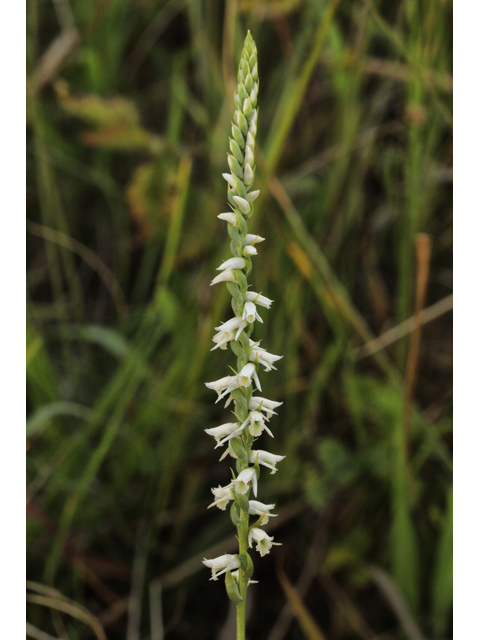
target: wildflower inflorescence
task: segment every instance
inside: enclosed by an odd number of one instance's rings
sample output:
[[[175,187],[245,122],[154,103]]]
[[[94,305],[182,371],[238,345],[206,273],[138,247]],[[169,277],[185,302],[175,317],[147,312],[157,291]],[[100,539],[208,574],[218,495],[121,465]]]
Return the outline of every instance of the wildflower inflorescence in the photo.
[[[273,438],[268,423],[281,403],[253,394],[253,386],[257,393],[262,391],[258,373],[261,367],[270,372],[281,357],[268,352],[251,338],[255,321],[263,322],[258,308],[270,308],[272,301],[260,293],[250,291],[247,279],[252,269],[252,257],[258,254],[257,245],[265,239],[248,231],[248,226],[259,191],[252,191],[255,171],[255,139],[257,128],[257,114],[258,74],[256,45],[248,31],[238,71],[238,84],[234,99],[235,108],[229,145],[228,164],[231,172],[222,174],[228,184],[227,197],[232,211],[217,216],[227,223],[232,256],[217,268],[219,273],[210,284],[225,282],[232,299],[233,317],[217,327],[212,350],[230,347],[237,358],[236,372],[205,385],[218,393],[216,403],[225,399],[227,408],[233,401],[234,420],[205,431],[215,439],[216,447],[226,447],[221,459],[228,455],[236,460],[236,473],[228,486],[213,488],[214,501],[210,506],[225,510],[229,504],[232,522],[237,528],[240,553],[203,561],[212,571],[212,580],[224,574],[228,595],[237,604],[237,637],[245,637],[238,633],[239,624],[244,624],[244,611],[247,586],[253,571],[253,564],[247,550],[254,547],[262,556],[269,552],[274,541],[262,528],[273,515],[274,504],[264,504],[256,500],[261,466],[268,468],[272,474],[276,472],[276,466],[284,457],[259,449],[253,449],[252,445],[264,432]],[[259,518],[250,526],[250,514]]]

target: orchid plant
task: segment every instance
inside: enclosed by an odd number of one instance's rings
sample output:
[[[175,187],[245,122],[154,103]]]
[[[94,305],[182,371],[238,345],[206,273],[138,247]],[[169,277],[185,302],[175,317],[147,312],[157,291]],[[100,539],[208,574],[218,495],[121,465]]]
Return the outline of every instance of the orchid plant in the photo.
[[[263,557],[275,543],[262,527],[275,515],[270,511],[276,506],[256,501],[261,466],[268,468],[272,474],[276,472],[276,465],[285,457],[252,446],[264,432],[273,437],[268,424],[280,403],[253,394],[253,384],[257,393],[262,392],[258,372],[262,365],[267,372],[275,368],[274,363],[282,357],[269,353],[251,338],[255,321],[263,322],[257,308],[270,308],[272,300],[249,289],[248,278],[252,268],[252,257],[258,254],[256,245],[264,241],[262,237],[248,232],[248,223],[253,214],[254,203],[260,192],[252,190],[255,171],[254,151],[257,126],[257,96],[259,87],[256,45],[249,31],[245,40],[238,72],[238,84],[234,99],[235,111],[232,123],[232,136],[229,141],[228,164],[231,172],[222,174],[228,184],[227,196],[231,211],[217,216],[227,223],[232,256],[217,268],[220,272],[210,284],[225,282],[232,299],[233,317],[216,328],[213,351],[219,348],[226,351],[228,344],[237,358],[237,368],[233,374],[205,384],[218,393],[217,402],[226,398],[225,408],[233,402],[234,420],[205,431],[215,439],[216,447],[226,446],[220,461],[228,455],[236,460],[236,474],[232,469],[233,480],[226,486],[211,489],[215,499],[211,505],[223,510],[232,502],[230,509],[231,519],[237,530],[240,551],[236,555],[227,554],[202,562],[212,570],[212,581],[224,574],[227,594],[237,607],[237,640],[245,640],[245,620],[247,588],[253,573],[253,562],[248,552],[253,546]],[[257,517],[251,525],[250,516]]]

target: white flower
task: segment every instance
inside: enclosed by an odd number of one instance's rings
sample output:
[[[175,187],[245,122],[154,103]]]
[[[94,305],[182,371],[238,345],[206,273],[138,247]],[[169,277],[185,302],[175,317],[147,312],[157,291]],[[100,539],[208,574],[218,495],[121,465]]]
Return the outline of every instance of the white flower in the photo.
[[[221,331],[213,336],[212,340],[215,344],[211,351],[215,350],[218,348],[225,350],[227,349],[227,343],[234,338],[234,333],[224,332]]]
[[[254,363],[249,363],[242,368],[242,369],[236,376],[230,377],[230,383],[225,387],[223,387],[223,391],[219,395],[216,402],[232,392],[234,390],[240,387],[249,387],[251,384],[251,378],[254,378],[257,388],[261,391],[261,387]]]
[[[256,369],[255,365],[253,363],[249,363],[243,367],[241,371],[238,375],[240,378],[240,382],[239,386],[246,387],[250,386],[252,375],[254,379],[257,387],[261,392],[261,388]]]
[[[247,257],[255,255],[259,254],[258,253],[257,249],[254,246],[250,245],[246,245],[243,250],[243,254]]]
[[[217,402],[220,398],[221,392],[229,386],[235,377],[233,376],[226,376],[216,381],[210,382],[205,384],[208,388],[216,391],[219,395]]]
[[[215,327],[215,330],[225,332],[233,332],[233,333],[237,330],[239,326],[244,324],[241,318],[235,316],[223,323],[217,327]]]
[[[211,580],[217,580],[219,576],[225,573],[239,568],[239,562],[232,554],[226,554],[210,560],[205,559],[202,561],[205,566],[212,569],[212,575]]]
[[[258,501],[250,500],[249,503],[249,513],[252,515],[257,515],[262,517],[261,525],[266,525],[268,522],[270,517],[277,517],[278,514],[274,514],[270,513],[270,510],[275,508],[275,504],[271,504],[267,505]]]
[[[273,301],[266,297],[256,292],[251,291],[246,293],[246,301],[250,301],[256,303],[254,304],[259,305],[269,309]]]
[[[214,278],[210,284],[210,286],[222,282],[236,282],[236,278],[231,270],[225,270]]]
[[[248,201],[238,196],[232,196],[239,208],[242,213],[247,214],[249,213],[251,209],[250,205]]]
[[[249,410],[257,410],[265,412],[267,420],[270,419],[275,412],[274,409],[282,405],[283,403],[270,400],[265,398],[259,397],[252,397],[249,403]]]
[[[251,450],[249,460],[252,464],[258,461],[258,463],[271,469],[271,474],[277,473],[276,464],[286,457],[273,454],[263,450]]]
[[[229,502],[230,501],[235,499],[235,497],[232,490],[233,484],[231,483],[224,487],[220,486],[216,488],[212,488],[211,490],[215,498],[214,502],[207,507],[209,508],[216,506],[221,510],[225,510]]]
[[[219,332],[212,339],[217,345],[210,350],[214,350],[220,347],[220,348],[225,350],[227,342],[233,340],[237,340],[241,332],[247,325],[247,322],[241,318],[235,317],[215,328]]]
[[[251,435],[255,437],[259,437],[263,431],[265,429],[270,436],[274,437],[270,429],[266,426],[265,421],[263,414],[257,411],[251,411],[247,418],[241,426],[242,430],[248,423],[249,427],[248,428]]]
[[[235,423],[226,423],[217,427],[206,429],[205,428],[205,432],[209,435],[215,438],[217,445],[219,444],[222,438],[229,435],[237,429],[238,425]]]
[[[245,243],[245,245],[252,245],[262,242],[266,239],[258,235],[252,234],[246,234]]]
[[[245,166],[244,173],[244,184],[247,186],[251,185],[254,179],[254,174],[252,168],[250,164],[246,164]]]
[[[253,362],[257,362],[265,367],[265,371],[276,370],[276,367],[273,366],[273,363],[284,357],[275,355],[268,352],[264,349],[259,347],[252,347],[249,358]]]
[[[227,435],[221,440],[219,442],[215,448],[224,444],[240,434],[243,430],[245,426],[246,425],[241,425]],[[229,446],[230,448],[230,443]]]
[[[253,491],[256,498],[257,495],[257,473],[254,467],[250,467],[242,471],[233,482],[235,489],[236,494],[245,494],[250,489],[249,485],[252,481]]]
[[[278,545],[281,543],[273,543],[274,538],[269,536],[264,530],[254,527],[249,532],[248,537],[248,541],[249,547],[253,547],[252,543],[255,542],[257,543],[256,549],[262,557],[266,554],[270,552],[272,545]]]
[[[257,190],[253,191],[249,194],[250,204],[252,204],[258,197],[260,193],[260,190]],[[248,139],[248,133],[247,135],[247,141]]]
[[[263,321],[257,312],[255,303],[247,301],[244,306],[242,317],[245,320],[250,323],[252,323],[257,320],[263,323]]]
[[[217,269],[219,271],[238,269],[244,269],[246,264],[244,258],[235,257],[231,257],[233,258],[228,259],[220,265]]]
[[[253,142],[253,144],[251,144],[247,141],[245,156],[245,163],[251,165],[254,163],[254,157],[253,152],[252,150],[254,146],[254,142],[252,136],[250,134],[250,142]],[[248,134],[247,132],[247,136],[248,138]]]
[[[232,189],[236,189],[237,185],[235,180],[233,176],[232,175],[227,173],[223,173],[222,175],[224,178],[232,188]]]
[[[226,221],[234,226],[237,226],[236,215],[231,212],[225,212],[227,213],[222,213],[217,216],[220,219]]]

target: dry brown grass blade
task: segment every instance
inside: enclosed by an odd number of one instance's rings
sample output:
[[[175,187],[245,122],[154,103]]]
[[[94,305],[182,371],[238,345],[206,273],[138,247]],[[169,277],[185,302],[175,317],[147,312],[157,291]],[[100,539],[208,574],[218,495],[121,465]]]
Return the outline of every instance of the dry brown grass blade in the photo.
[[[297,591],[288,579],[283,571],[280,568],[277,573],[278,579],[287,599],[291,606],[299,624],[305,636],[309,640],[326,640],[326,637],[319,627],[300,597]]]
[[[410,342],[405,374],[405,385],[404,408],[403,422],[404,440],[405,446],[408,447],[408,442],[410,429],[413,404],[413,398],[419,358],[422,324],[422,317],[426,294],[429,272],[429,268],[431,249],[431,242],[429,236],[425,234],[418,234],[416,241],[417,265],[416,295],[415,304],[414,325]]]
[[[26,621],[26,636],[34,639],[35,640],[59,640],[59,639],[39,629],[30,623]]]
[[[387,347],[412,332],[416,324],[415,316],[413,316],[385,332],[378,337],[358,348],[355,354],[357,360],[367,357]],[[453,309],[453,294],[451,294],[423,310],[419,322],[425,324],[432,321]]]
[[[27,602],[47,607],[66,614],[79,620],[89,626],[96,636],[98,640],[108,640],[100,621],[95,616],[82,606],[64,597],[60,598],[56,597],[31,594],[27,593],[26,598]]]

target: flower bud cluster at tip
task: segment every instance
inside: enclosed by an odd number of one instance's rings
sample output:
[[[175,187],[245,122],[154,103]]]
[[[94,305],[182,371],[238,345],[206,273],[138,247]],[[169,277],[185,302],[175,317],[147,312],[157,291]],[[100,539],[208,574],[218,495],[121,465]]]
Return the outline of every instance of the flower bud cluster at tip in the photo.
[[[269,552],[274,542],[261,527],[277,514],[270,513],[275,505],[256,501],[261,465],[273,473],[277,472],[276,466],[285,456],[276,455],[260,449],[252,449],[252,445],[265,431],[268,436],[275,437],[268,424],[280,403],[253,394],[253,386],[261,393],[261,385],[258,374],[261,366],[268,372],[275,368],[274,364],[283,357],[268,352],[250,337],[256,321],[263,322],[258,308],[270,309],[273,301],[260,293],[249,290],[247,279],[252,267],[251,259],[258,254],[257,246],[266,239],[248,231],[248,226],[259,191],[252,190],[255,173],[255,142],[258,112],[257,101],[259,85],[256,47],[249,31],[244,44],[238,72],[238,83],[234,98],[235,109],[229,142],[228,165],[231,172],[222,174],[227,183],[227,198],[232,211],[219,214],[219,218],[227,223],[233,256],[222,263],[216,270],[220,272],[210,284],[225,282],[232,296],[233,317],[216,327],[213,350],[231,348],[237,357],[237,370],[232,374],[204,384],[218,393],[216,402],[226,399],[225,408],[234,402],[234,419],[204,431],[215,439],[215,448],[225,446],[221,460],[228,456],[236,460],[237,473],[228,485],[212,488],[214,500],[209,506],[225,510],[232,501],[232,521],[238,526],[235,519],[243,509],[259,519],[249,528],[248,547],[255,547],[262,557]],[[230,571],[235,578],[241,570],[235,556],[227,555],[211,560],[204,560],[204,564],[212,570],[212,579]],[[251,492],[255,499],[250,499]]]

